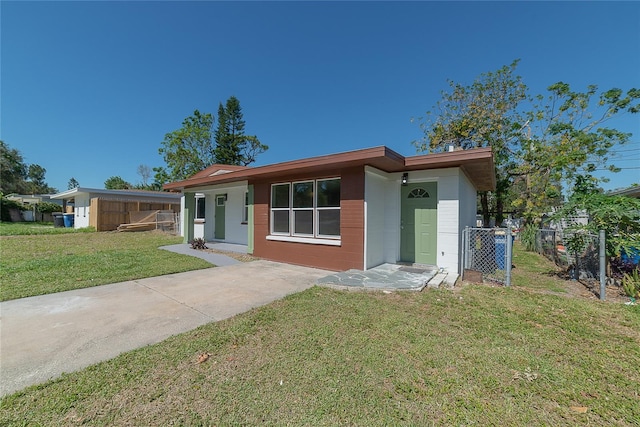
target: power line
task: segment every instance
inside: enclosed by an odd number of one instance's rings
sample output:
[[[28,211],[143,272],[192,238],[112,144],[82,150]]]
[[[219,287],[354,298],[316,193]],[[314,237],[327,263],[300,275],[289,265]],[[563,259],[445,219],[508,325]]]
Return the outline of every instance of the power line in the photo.
[[[623,170],[633,170],[640,169],[640,165],[639,167],[626,167],[618,168],[616,169]],[[606,168],[596,168],[598,169],[593,169],[593,171],[610,171],[610,169]]]
[[[615,153],[628,152],[640,151],[640,148],[632,148],[634,149],[617,150],[611,150],[611,153]]]

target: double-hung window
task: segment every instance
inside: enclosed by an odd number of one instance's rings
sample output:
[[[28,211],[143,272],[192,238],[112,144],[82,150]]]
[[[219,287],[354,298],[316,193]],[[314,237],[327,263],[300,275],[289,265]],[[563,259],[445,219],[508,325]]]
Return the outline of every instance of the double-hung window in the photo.
[[[271,236],[284,236],[319,239],[340,239],[340,179],[336,178],[301,181],[274,184],[271,188]]]
[[[203,195],[196,195],[195,198],[195,218],[193,219],[200,220],[204,220],[205,218],[205,196]]]
[[[289,235],[290,211],[290,190],[291,184],[288,183],[284,184],[272,185],[271,206],[271,234]]]
[[[313,217],[314,215],[314,181],[307,181],[303,182],[294,182],[292,185],[292,202],[293,228],[290,233],[295,236],[310,237],[314,237]]]
[[[317,224],[316,237],[340,237],[340,179],[317,180],[316,214],[317,216]]]

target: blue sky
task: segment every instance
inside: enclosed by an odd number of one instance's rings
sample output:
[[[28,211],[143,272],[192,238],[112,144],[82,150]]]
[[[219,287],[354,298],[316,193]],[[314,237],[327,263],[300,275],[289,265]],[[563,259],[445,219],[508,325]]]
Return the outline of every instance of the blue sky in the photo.
[[[449,79],[466,84],[483,72],[493,71],[520,57],[518,72],[534,94],[561,80],[581,90],[594,83],[603,89],[640,87],[640,2],[124,2],[0,2],[1,23],[1,95],[0,138],[21,152],[26,163],[36,163],[46,168],[46,183],[63,192],[72,176],[84,187],[104,188],[104,181],[114,175],[139,184],[138,165],[163,166],[158,150],[165,134],[179,128],[183,119],[197,109],[215,114],[219,103],[234,95],[241,101],[248,134],[255,134],[271,148],[258,158],[257,165],[384,145],[404,155],[416,154],[411,142],[422,136],[419,126],[410,120],[424,115],[439,99]],[[632,144],[619,151],[617,165],[626,168],[604,188],[622,187],[640,181],[640,116],[629,116],[610,122],[620,130],[633,133]]]

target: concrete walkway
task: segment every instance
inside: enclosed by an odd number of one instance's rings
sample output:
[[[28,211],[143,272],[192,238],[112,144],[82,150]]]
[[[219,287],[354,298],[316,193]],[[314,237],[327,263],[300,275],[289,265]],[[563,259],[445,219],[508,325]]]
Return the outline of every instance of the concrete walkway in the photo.
[[[110,359],[124,352],[162,341],[170,336],[188,331],[207,323],[224,319],[308,288],[330,272],[322,270],[260,260],[251,262],[149,278],[4,302],[0,303],[0,396],[12,393],[30,385],[41,383],[64,373],[79,370],[98,362]],[[217,256],[212,262],[218,265],[225,265]]]
[[[219,253],[208,252],[208,251],[192,249],[190,245],[186,243],[178,244],[163,246],[159,248],[162,249],[181,254],[197,257],[209,262],[214,265],[219,266],[225,266],[239,264],[240,262],[233,258]],[[207,242],[206,244],[208,248],[223,251],[241,253],[247,253],[247,247],[243,245],[225,243]]]

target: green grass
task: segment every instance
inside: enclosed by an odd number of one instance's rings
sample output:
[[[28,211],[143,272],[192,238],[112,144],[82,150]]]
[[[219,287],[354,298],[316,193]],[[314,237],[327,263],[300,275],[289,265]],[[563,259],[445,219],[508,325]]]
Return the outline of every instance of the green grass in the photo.
[[[27,225],[22,224],[22,228],[2,223],[3,234],[0,238],[0,300],[8,300],[148,277],[211,267],[209,263],[197,258],[181,255],[158,249],[159,246],[183,242],[182,238],[154,232],[125,233],[109,232],[65,232],[61,234],[48,234],[52,230],[67,230]],[[45,234],[25,234],[25,229],[35,232],[41,229]],[[4,233],[12,230],[20,235],[8,235]]]
[[[78,229],[61,227],[54,227],[52,222],[0,222],[0,236],[30,235],[53,234],[67,234],[92,232],[96,231],[91,227]]]
[[[523,245],[519,242],[515,242],[513,248],[513,259],[512,280],[514,285],[540,291],[544,290],[560,294],[567,293],[567,282],[559,277],[558,273],[560,269],[551,261],[538,253],[525,251]]]
[[[468,284],[454,291],[430,290],[419,293],[390,293],[344,292],[317,287],[227,320],[211,324],[54,380],[5,397],[0,404],[0,425],[352,425],[375,426],[398,425],[602,425],[639,426],[640,307],[542,293],[527,286],[501,287]],[[547,265],[519,263],[517,268],[532,281],[546,277]],[[196,364],[197,356],[204,351],[212,354],[206,363]],[[587,408],[582,414],[571,407]]]
[[[0,423],[15,425],[248,425],[594,425],[637,425],[639,338],[640,318],[638,308],[520,292],[511,289],[468,286],[460,292],[432,291],[419,294],[351,293],[315,288],[262,308],[170,339],[5,398],[0,407]],[[198,353],[211,352],[210,360],[202,364],[195,363]],[[574,413],[572,406],[588,407],[586,414]]]

